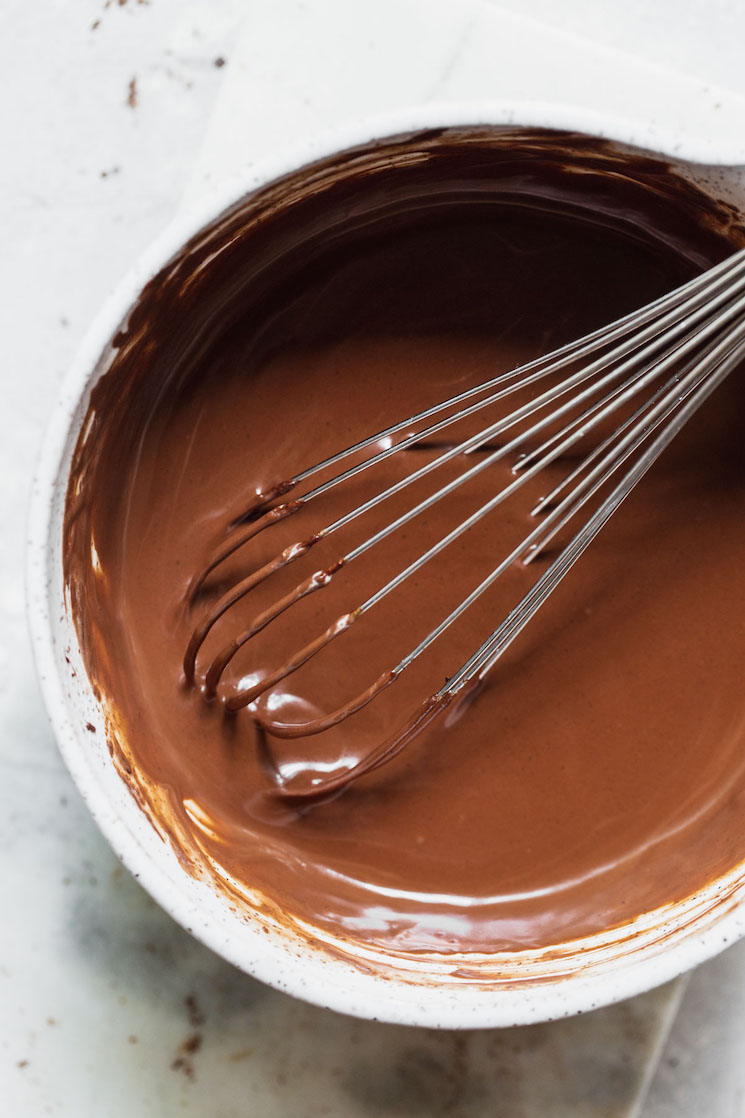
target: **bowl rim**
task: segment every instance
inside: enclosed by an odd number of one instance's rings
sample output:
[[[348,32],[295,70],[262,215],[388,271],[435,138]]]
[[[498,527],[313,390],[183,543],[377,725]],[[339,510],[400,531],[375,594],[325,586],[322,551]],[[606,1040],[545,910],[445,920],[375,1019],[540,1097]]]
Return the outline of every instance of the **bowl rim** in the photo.
[[[285,949],[264,939],[261,952],[251,953],[257,942],[247,929],[242,943],[231,942],[209,918],[196,926],[193,902],[175,885],[163,859],[150,855],[119,812],[101,796],[101,787],[85,757],[55,656],[49,574],[54,526],[54,502],[76,418],[106,346],[144,287],[192,236],[243,197],[290,172],[360,145],[430,129],[453,127],[498,127],[545,128],[580,132],[675,159],[698,162],[717,155],[712,145],[687,143],[679,137],[659,134],[652,122],[641,124],[588,111],[533,102],[479,102],[396,110],[323,131],[270,157],[253,163],[176,216],[144,252],[110,294],[91,323],[60,386],[43,439],[33,482],[29,513],[26,568],[28,614],[33,650],[45,705],[62,757],[98,826],[121,861],[166,912],[206,946],[254,977],[314,1004],[360,1017],[407,1025],[446,1028],[504,1027],[556,1019],[607,1005],[658,986],[706,960],[745,934],[745,906],[738,898],[713,921],[658,950],[639,948],[607,970],[580,972],[563,979],[492,990],[466,985],[444,991],[360,972],[337,960],[293,959]]]

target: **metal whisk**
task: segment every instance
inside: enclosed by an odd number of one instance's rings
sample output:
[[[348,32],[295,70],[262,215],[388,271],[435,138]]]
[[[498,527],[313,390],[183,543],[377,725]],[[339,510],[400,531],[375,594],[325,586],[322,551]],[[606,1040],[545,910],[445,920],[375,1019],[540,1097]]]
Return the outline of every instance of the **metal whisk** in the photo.
[[[518,559],[528,565],[629,459],[630,467],[520,601],[458,670],[394,733],[353,766],[330,777],[320,777],[301,789],[278,782],[277,793],[298,803],[330,794],[390,760],[465,689],[483,678],[535,614],[618,507],[700,405],[745,356],[745,248],[657,301],[550,353],[409,416],[259,494],[251,509],[228,529],[226,540],[192,581],[187,594],[191,606],[210,573],[252,539],[356,475],[526,387],[537,385],[531,400],[440,453],[436,457],[308,537],[298,540],[239,582],[210,607],[193,632],[183,663],[187,683],[194,684],[199,651],[216,622],[255,588],[347,524],[450,461],[486,446],[488,453],[442,487],[375,532],[326,569],[316,572],[259,614],[218,652],[208,665],[201,689],[206,698],[214,697],[224,671],[238,650],[298,601],[328,586],[337,572],[497,461],[513,457],[512,479],[491,498],[352,611],[346,613],[259,682],[232,693],[224,703],[230,712],[244,708],[297,670],[520,487],[566,453],[621,408],[623,420],[584,455],[531,511],[538,523],[510,554],[410,651],[365,690],[325,717],[298,724],[280,723],[257,711],[251,712],[263,730],[279,737],[297,737],[325,731],[363,708],[392,683]],[[312,480],[375,446],[383,447],[316,484]],[[492,451],[493,438],[517,426],[520,431]],[[285,499],[288,494],[310,483],[301,496]],[[558,381],[554,374],[569,369]]]

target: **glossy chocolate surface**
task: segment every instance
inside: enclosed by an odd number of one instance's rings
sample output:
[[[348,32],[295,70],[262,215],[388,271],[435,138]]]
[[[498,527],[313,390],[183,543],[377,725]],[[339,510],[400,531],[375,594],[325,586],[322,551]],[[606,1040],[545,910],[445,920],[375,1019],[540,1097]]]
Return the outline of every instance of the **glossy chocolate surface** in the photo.
[[[431,402],[534,357],[666,292],[739,244],[730,214],[652,160],[624,156],[581,137],[474,130],[393,142],[282,181],[220,220],[149,284],[118,337],[75,453],[65,515],[66,576],[86,667],[108,710],[112,756],[144,808],[178,848],[187,869],[242,883],[291,919],[395,952],[461,952],[542,947],[602,931],[691,894],[745,857],[745,691],[745,519],[744,384],[738,371],[716,392],[617,514],[476,695],[435,722],[396,759],[329,802],[298,812],[267,797],[272,778],[264,750],[287,777],[338,772],[369,751],[452,674],[532,584],[539,570],[514,566],[444,638],[360,713],[320,736],[262,742],[249,709],[227,714],[222,701],[275,666],[370,594],[509,480],[511,461],[495,467],[347,568],[248,643],[232,660],[211,703],[183,682],[181,661],[195,625],[221,593],[287,545],[308,536],[442,449],[429,445],[393,457],[247,543],[209,576],[189,609],[186,588],[257,492]],[[321,716],[372,683],[475,586],[530,528],[529,509],[566,464],[533,481],[258,704],[288,723]],[[433,487],[431,482],[399,495],[323,542],[224,614],[197,657],[197,685],[220,646],[302,578],[325,568]],[[464,468],[459,460],[437,472],[437,485]]]

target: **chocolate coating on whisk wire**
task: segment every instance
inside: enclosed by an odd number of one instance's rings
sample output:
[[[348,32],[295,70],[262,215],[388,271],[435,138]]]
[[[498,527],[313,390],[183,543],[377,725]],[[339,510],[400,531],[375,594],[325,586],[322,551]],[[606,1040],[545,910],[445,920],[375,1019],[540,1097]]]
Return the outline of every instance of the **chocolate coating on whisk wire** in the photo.
[[[435,557],[542,469],[566,453],[626,403],[673,368],[673,375],[587,455],[532,511],[533,516],[545,511],[570,481],[578,483],[549,514],[483,582],[398,663],[356,697],[326,716],[291,725],[261,717],[262,730],[284,738],[310,736],[333,727],[365,707],[456,621],[515,559],[522,557],[526,566],[637,450],[642,468],[632,467],[602,507],[600,519],[592,517],[568,546],[572,561],[563,564],[561,578],[681,427],[680,414],[688,418],[739,362],[745,348],[745,249],[649,307],[538,362],[541,378],[564,367],[576,354],[602,354],[510,415],[456,445],[305,541],[291,546],[222,598],[194,633],[185,660],[186,679],[193,680],[197,653],[211,627],[237,602],[277,571],[304,555],[313,544],[452,458],[468,453],[600,372],[605,374],[485,458],[357,547],[328,570],[316,572],[255,618],[253,622],[219,651],[206,673],[204,694],[214,698],[221,676],[236,653],[290,607],[318,589],[328,586],[334,573],[489,466],[529,442],[541,429],[552,428],[589,396],[629,373],[629,377],[564,425],[540,447],[526,454],[513,466],[513,481],[353,612],[343,616],[260,681],[231,694],[224,703],[230,712],[244,708],[303,666],[431,558]],[[493,637],[470,660],[474,674],[492,666],[513,639],[497,642],[498,650],[488,650]],[[209,573],[257,533],[244,531],[220,550],[205,569]],[[335,791],[384,763],[378,759],[371,767],[361,763],[330,782]],[[529,593],[523,603],[517,635],[548,596]],[[500,399],[536,380],[533,374],[510,373],[511,386],[485,401]],[[381,754],[392,760],[415,735],[408,725]],[[381,460],[375,455],[319,487],[332,488]],[[446,428],[485,406],[482,401],[441,420],[437,430]],[[282,520],[289,510],[282,505],[261,517],[262,529]],[[648,438],[662,422],[667,424],[650,448],[643,449]],[[456,677],[461,687],[472,679],[466,665]],[[359,444],[335,456],[340,461],[358,452]],[[416,432],[401,442],[401,448],[417,445]],[[380,433],[365,440],[366,444],[380,443],[385,436]],[[609,350],[607,339],[625,338],[624,342]],[[318,472],[324,464],[305,471],[305,478]],[[386,457],[397,453],[395,445],[385,448]],[[452,406],[450,399],[437,407],[440,412]],[[551,590],[559,583],[547,572]],[[413,423],[407,419],[398,424],[399,430]]]
[[[298,511],[304,503],[300,500],[295,500],[264,510],[273,495],[262,494],[252,509],[243,514],[239,522],[241,530],[233,532],[229,541],[221,546],[205,566],[194,575],[187,590],[186,599],[189,604],[193,603],[207,577],[239,548],[270,526]],[[260,513],[247,527],[243,523],[251,510]],[[185,670],[189,676],[193,676],[193,663]]]
[[[116,340],[73,459],[65,525],[65,576],[86,667],[107,708],[113,761],[186,865],[215,880],[236,905],[259,894],[286,920],[407,957],[548,947],[601,931],[690,894],[745,857],[742,571],[745,567],[743,388],[736,324],[742,293],[733,215],[662,165],[579,137],[478,131],[406,138],[308,170],[241,204],[193,242],[147,289]],[[721,285],[704,312],[669,295],[682,284],[698,299],[703,267],[722,262]],[[605,524],[623,480],[634,471],[640,482]],[[657,308],[629,331],[628,315],[657,298]],[[663,450],[658,442],[699,403],[700,407]],[[627,318],[598,350],[597,329]]]

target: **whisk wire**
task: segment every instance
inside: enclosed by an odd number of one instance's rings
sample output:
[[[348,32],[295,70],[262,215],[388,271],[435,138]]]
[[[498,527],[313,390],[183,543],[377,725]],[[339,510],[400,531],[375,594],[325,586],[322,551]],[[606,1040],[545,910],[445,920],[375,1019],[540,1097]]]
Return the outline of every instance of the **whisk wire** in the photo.
[[[541,357],[485,381],[376,433],[308,468],[291,478],[269,487],[267,494],[258,494],[249,511],[252,520],[258,512],[264,514],[222,545],[202,571],[197,574],[189,587],[188,598],[192,602],[208,575],[226,559],[256,535],[296,512],[331,489],[392,456],[415,445],[505,397],[603,348],[641,326],[652,324],[621,346],[606,353],[577,374],[578,380],[568,380],[560,390],[567,393],[579,381],[589,378],[684,317],[704,287],[714,296],[706,309],[710,309],[740,287],[745,271],[745,254],[744,250],[645,307],[630,313],[609,326],[600,328]],[[449,450],[394,487],[390,487],[316,535],[314,542],[332,533],[458,455],[471,453],[499,432],[498,425]],[[264,508],[269,500],[293,491],[301,483],[374,444],[386,444],[377,453],[311,489],[301,497],[270,508]],[[422,430],[416,431],[397,443],[389,442],[393,434],[500,385],[508,386]],[[532,409],[537,410],[547,401],[543,396]],[[187,677],[193,674],[193,666],[185,665]],[[669,308],[673,308],[660,319],[655,317]],[[243,524],[245,517],[238,517],[237,524]]]
[[[502,622],[407,724],[346,774],[313,784],[327,791],[386,762],[464,688],[483,678],[540,608],[621,503],[705,399],[745,357],[745,249],[653,303],[556,350],[433,405],[370,436],[258,494],[249,523],[244,515],[193,581],[187,596],[193,602],[209,574],[237,549],[335,487],[519,391],[539,385],[534,396],[373,495],[311,535],[292,544],[238,582],[208,610],[194,630],[183,661],[186,679],[194,681],[199,651],[212,628],[236,603],[280,570],[307,554],[317,543],[455,459],[486,447],[489,452],[347,551],[325,570],[315,572],[258,614],[211,658],[203,686],[207,697],[215,696],[226,668],[240,648],[302,599],[329,585],[335,574],[462,486],[515,454],[511,481],[351,611],[339,617],[319,635],[250,686],[240,686],[224,698],[229,711],[252,705],[254,718],[276,737],[297,737],[322,732],[360,710],[389,686],[518,560],[528,566],[635,454],[636,459],[595,511]],[[403,583],[537,475],[569,453],[621,409],[619,425],[586,452],[531,510],[540,520],[505,558],[395,665],[354,698],[323,717],[303,723],[282,723],[257,710],[256,700],[309,661]],[[381,448],[293,499],[272,506],[270,501],[377,444]],[[570,371],[546,387],[539,382],[565,370]],[[507,440],[491,449],[494,439],[518,428]],[[391,440],[404,430],[409,432],[398,443]],[[440,416],[422,429],[416,426]]]
[[[613,393],[612,407],[601,408],[525,469],[510,483],[354,610],[354,619],[365,614],[531,479],[583,438],[613,411],[642,390],[645,386],[742,310],[745,306],[745,298],[732,300],[730,291],[725,308],[702,328],[697,325],[704,312],[700,309],[686,321],[687,331],[676,321],[670,331],[673,343],[664,350],[664,355],[640,376],[634,374],[620,391]],[[580,372],[477,434],[372,498],[307,541],[296,544],[239,584],[217,607],[198,631],[197,647],[189,646],[194,656],[206,633],[231,605],[280,568],[306,553],[309,546],[430,471],[437,465],[518,422],[570,390],[569,383],[577,384],[588,378],[587,369]],[[347,565],[509,454],[544,428],[553,425],[565,414],[609,383],[631,370],[661,347],[658,339],[653,339],[647,345],[539,420],[526,430],[405,512],[345,554],[336,564],[337,571]],[[310,593],[329,585],[330,576],[317,579],[259,626],[252,622],[229,646],[222,649],[209,673],[208,689],[213,694],[223,672],[236,652],[280,613]],[[278,679],[273,672],[250,690],[250,702],[296,670],[325,647],[326,639],[300,662],[293,661]],[[724,294],[712,301],[717,308],[724,301]],[[605,358],[592,364],[606,368]],[[737,286],[745,286],[745,275]]]
[[[729,283],[745,272],[745,250],[741,250],[669,293],[660,297],[644,307],[630,312],[610,325],[601,327],[544,355],[524,364],[509,372],[500,374],[385,428],[330,456],[298,473],[286,484],[292,487],[381,441],[390,438],[406,428],[491,389],[507,378],[517,378],[548,363],[557,371],[574,360],[578,360],[654,319],[662,312],[671,307],[681,306],[689,296],[696,296],[704,287],[712,292]],[[393,444],[374,457],[374,464],[403,448],[402,444]]]
[[[700,382],[688,401],[676,414],[670,425],[658,437],[631,469],[588,522],[544,573],[517,607],[438,693],[438,697],[455,694],[477,676],[483,678],[532,617],[595,537],[623,500],[648,470],[690,417],[722,381],[745,357],[745,345],[741,345],[720,363],[718,368],[707,380]]]

